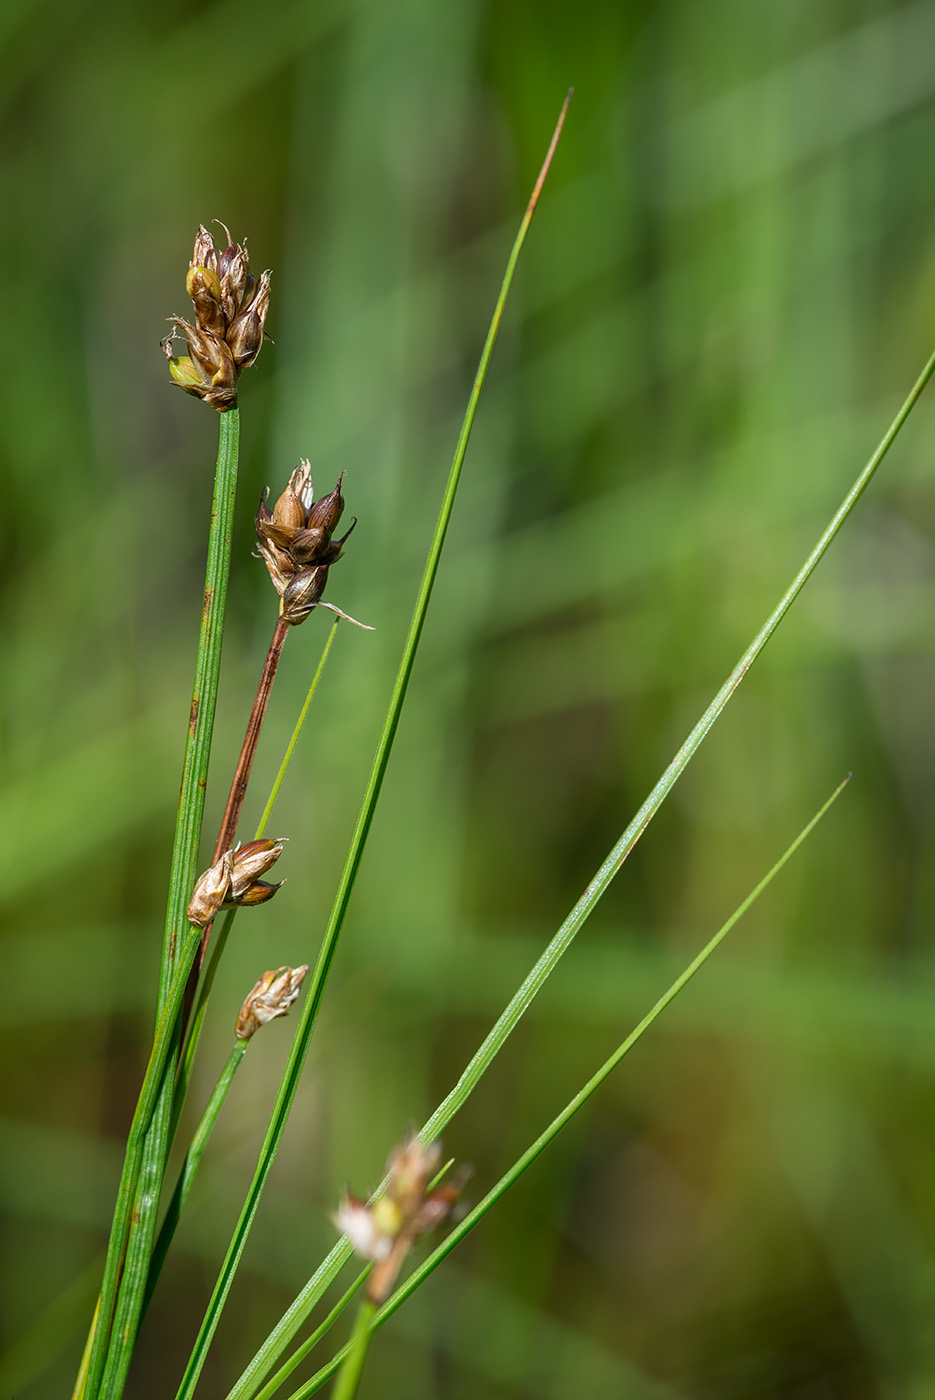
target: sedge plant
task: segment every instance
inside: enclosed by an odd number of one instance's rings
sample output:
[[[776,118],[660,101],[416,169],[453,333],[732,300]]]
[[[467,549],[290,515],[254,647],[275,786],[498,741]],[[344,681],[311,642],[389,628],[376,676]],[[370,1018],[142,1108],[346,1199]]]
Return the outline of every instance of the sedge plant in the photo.
[[[566,99],[506,266],[451,466],[396,678],[327,926],[310,966],[282,966],[262,972],[235,1020],[233,1045],[173,1182],[168,1167],[195,1061],[209,998],[234,918],[262,918],[252,912],[274,898],[280,884],[265,878],[284,855],[284,838],[265,835],[276,796],[341,620],[355,621],[324,596],[331,568],[341,559],[354,526],[337,535],[345,505],[341,477],[331,491],[316,497],[309,461],[292,469],[271,505],[264,498],[254,519],[258,546],[279,606],[209,865],[199,874],[197,869],[219,678],[237,479],[240,379],[262,348],[272,287],[269,271],[254,279],[245,247],[199,228],[186,281],[195,319],[172,318],[174,330],[164,343],[173,382],[218,414],[219,443],[202,614],[171,869],[153,1046],[129,1132],[98,1299],[74,1392],[75,1400],[118,1400],[125,1390],[136,1338],[216,1123],[255,1031],[293,1008],[306,982],[306,994],[253,1175],[178,1388],[177,1400],[194,1396],[297,1094],[386,773],[429,606],[475,418],[516,267],[557,146],[568,105]],[[374,1333],[495,1205],[555,1138],[688,982],[806,837],[837,794],[833,795],[725,924],[547,1128],[407,1279],[402,1273],[416,1240],[449,1222],[465,1184],[464,1171],[442,1163],[439,1135],[473,1093],[811,576],[892,444],[935,368],[933,355],[883,438],[780,600],[726,679],[442,1102],[392,1150],[388,1174],[369,1199],[346,1194],[334,1217],[341,1237],[255,1353],[227,1400],[270,1400],[359,1297],[350,1337],[293,1393],[292,1400],[313,1394],[334,1376],[337,1400],[355,1396]],[[258,829],[247,842],[237,841],[242,807],[284,645],[291,630],[323,608],[335,616],[318,670]],[[356,1252],[364,1265],[304,1340],[298,1339],[327,1290]],[[189,354],[175,357],[172,341],[184,335]]]

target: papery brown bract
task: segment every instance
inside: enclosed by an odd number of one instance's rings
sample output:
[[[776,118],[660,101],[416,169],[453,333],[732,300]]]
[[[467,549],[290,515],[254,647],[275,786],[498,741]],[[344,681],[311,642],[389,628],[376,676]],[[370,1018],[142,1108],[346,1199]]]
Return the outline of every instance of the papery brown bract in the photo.
[[[248,1040],[261,1026],[287,1014],[298,997],[302,983],[309,969],[307,964],[294,968],[286,966],[265,972],[245,999],[237,1019],[235,1032],[238,1039]]]
[[[248,907],[267,902],[281,886],[282,882],[272,885],[259,878],[269,871],[281,855],[285,839],[275,840],[266,839],[238,845],[227,851],[196,881],[187,911],[189,922],[199,927],[206,927],[222,910],[238,907]]]

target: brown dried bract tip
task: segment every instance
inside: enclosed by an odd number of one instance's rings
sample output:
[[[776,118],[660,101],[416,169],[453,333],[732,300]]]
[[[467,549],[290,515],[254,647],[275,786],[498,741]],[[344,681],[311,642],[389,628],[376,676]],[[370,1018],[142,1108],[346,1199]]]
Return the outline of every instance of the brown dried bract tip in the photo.
[[[264,327],[269,304],[271,272],[265,271],[257,282],[250,272],[246,244],[235,246],[225,225],[220,225],[227,238],[227,246],[220,251],[203,225],[199,227],[185,284],[195,311],[195,324],[178,317],[169,318],[176,329],[161,342],[174,382],[220,411],[236,404],[238,374],[254,363],[266,335]],[[190,355],[174,358],[171,346],[179,333],[185,335]]]
[[[187,915],[190,923],[199,927],[207,927],[221,910],[264,903],[274,895],[282,884],[269,884],[260,878],[269,871],[282,853],[284,841],[266,839],[238,845],[224,853],[217,862],[201,875],[196,883],[188,906]]]
[[[341,557],[343,546],[357,522],[337,541],[331,538],[345,507],[341,489],[343,472],[332,492],[315,501],[308,461],[304,460],[294,469],[287,486],[270,511],[265,498],[261,499],[255,522],[258,544],[258,556],[263,559],[280,600],[280,616],[285,623],[298,626],[316,606],[324,607],[347,619],[347,614],[330,604],[321,602],[330,566]]]
[[[309,970],[308,965],[302,965],[294,969],[287,966],[265,972],[244,1001],[236,1022],[236,1035],[238,1039],[247,1040],[261,1027],[274,1019],[287,1015],[299,994],[302,983]]]
[[[406,1255],[417,1237],[445,1221],[456,1203],[468,1172],[462,1168],[450,1182],[429,1189],[429,1183],[437,1175],[441,1159],[441,1145],[437,1142],[425,1147],[416,1135],[412,1134],[392,1153],[389,1162],[389,1177],[385,1193],[369,1205],[346,1190],[333,1222],[347,1237],[357,1254],[375,1265],[368,1281],[367,1295],[378,1306],[388,1297]]]

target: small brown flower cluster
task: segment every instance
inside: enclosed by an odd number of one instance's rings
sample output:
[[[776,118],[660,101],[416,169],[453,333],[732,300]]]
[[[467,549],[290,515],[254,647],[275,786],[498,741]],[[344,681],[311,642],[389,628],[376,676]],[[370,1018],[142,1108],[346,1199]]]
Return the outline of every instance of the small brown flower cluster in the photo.
[[[346,1190],[334,1219],[335,1225],[346,1235],[356,1254],[375,1265],[368,1281],[367,1295],[378,1306],[388,1297],[404,1260],[417,1237],[443,1223],[449,1216],[460,1194],[465,1173],[458,1174],[448,1183],[428,1189],[441,1164],[441,1145],[437,1142],[424,1146],[417,1136],[411,1134],[390,1156],[388,1181],[385,1193],[369,1205]]]
[[[221,224],[227,237],[227,246],[220,251],[203,225],[199,227],[185,284],[195,309],[195,325],[179,317],[169,318],[176,328],[162,343],[173,380],[185,390],[221,411],[236,404],[239,372],[253,364],[264,340],[264,325],[269,305],[271,272],[265,271],[257,282],[250,272],[246,245],[234,245],[226,226]],[[189,356],[174,358],[171,345],[180,331],[188,342]]]
[[[224,853],[217,862],[202,874],[196,883],[188,906],[187,915],[190,923],[199,927],[207,927],[221,910],[244,906],[248,907],[264,903],[272,897],[284,882],[270,884],[259,878],[270,870],[282,853],[284,840],[264,839],[238,845]]]
[[[236,1022],[236,1037],[241,1040],[248,1040],[262,1026],[277,1018],[285,1016],[297,999],[304,979],[308,972],[308,965],[301,965],[295,969],[287,966],[265,972],[245,999]]]
[[[264,497],[254,521],[259,545],[258,557],[262,557],[280,600],[280,616],[285,623],[296,625],[304,620],[316,606],[324,606],[344,617],[338,608],[320,602],[330,566],[341,557],[342,547],[357,522],[338,540],[332,542],[332,535],[345,508],[341,490],[342,474],[332,492],[315,501],[308,461],[303,460],[293,471],[288,484],[270,511]]]

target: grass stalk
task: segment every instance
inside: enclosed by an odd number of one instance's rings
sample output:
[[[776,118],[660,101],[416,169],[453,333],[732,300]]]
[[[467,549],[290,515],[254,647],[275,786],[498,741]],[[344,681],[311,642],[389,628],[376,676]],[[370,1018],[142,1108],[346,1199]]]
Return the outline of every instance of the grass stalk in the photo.
[[[171,865],[161,987],[168,985],[176,940],[186,923],[187,905],[196,876],[219,676],[229,574],[239,451],[239,409],[233,408],[219,414],[219,443],[214,496],[210,526],[205,586],[193,692],[184,759],[177,821]]]
[[[124,1261],[128,1254],[128,1233],[135,1234],[137,1254],[145,1253],[146,1240],[151,1244],[170,1135],[178,1044],[173,1020],[170,1042],[164,1012],[174,1004],[180,964],[188,977],[190,937],[186,940],[185,957],[179,964],[179,945],[188,926],[186,912],[197,866],[217,693],[228,583],[239,448],[239,409],[232,408],[218,414],[219,442],[208,543],[205,588],[171,865],[157,1011],[159,1018],[153,1054],[162,1034],[169,1072],[156,1082],[157,1100],[144,1116],[138,1102],[134,1126],[146,1118],[151,1130],[141,1145],[131,1130],[108,1249],[100,1303],[84,1385],[75,1394],[97,1400],[104,1375]],[[116,1345],[120,1357],[109,1377],[107,1394],[120,1395],[136,1334],[144,1287],[138,1281]],[[141,1170],[147,1175],[147,1193],[137,1202],[138,1211],[131,1211]],[[153,1078],[152,1056],[140,1097],[151,1094]]]
[[[467,407],[391,699],[342,875],[304,1008],[263,1143],[257,1167],[178,1392],[178,1400],[190,1400],[234,1278],[259,1201],[280,1142],[302,1072],[329,973],[387,767],[434,583],[476,412],[514,273],[559,138],[571,93],[564,104],[549,147],[510,254]]]

